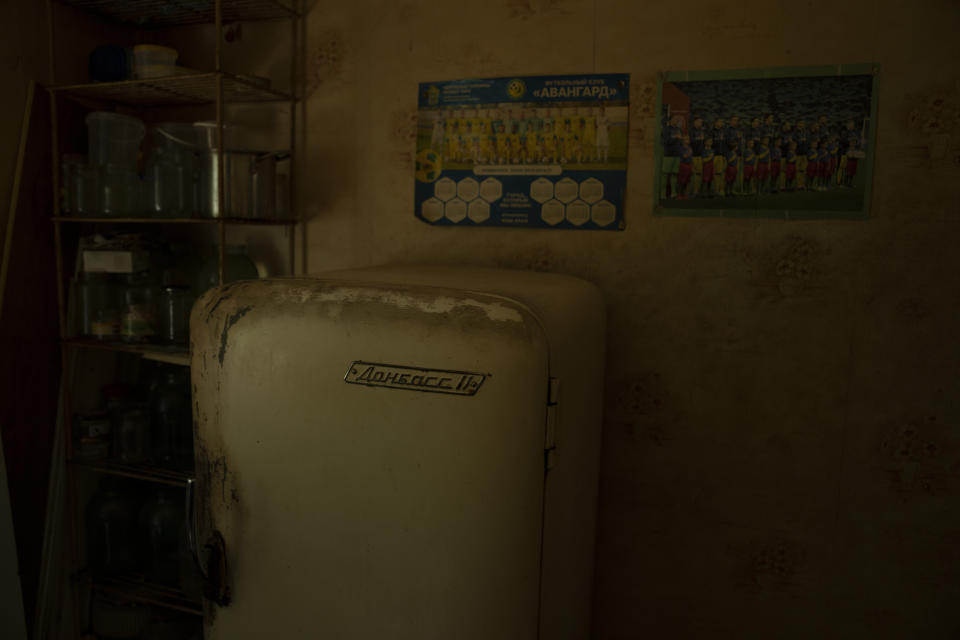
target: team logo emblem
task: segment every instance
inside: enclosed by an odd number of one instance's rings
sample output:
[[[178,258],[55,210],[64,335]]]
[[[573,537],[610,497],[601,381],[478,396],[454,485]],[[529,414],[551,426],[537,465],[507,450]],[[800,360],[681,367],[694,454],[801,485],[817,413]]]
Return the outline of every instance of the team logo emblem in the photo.
[[[439,177],[442,170],[442,159],[439,154],[430,149],[426,149],[419,152],[416,157],[415,168],[415,178],[421,182],[433,182]]]
[[[508,82],[507,87],[507,95],[515,100],[524,96],[526,88],[524,81],[520,79],[513,79]]]

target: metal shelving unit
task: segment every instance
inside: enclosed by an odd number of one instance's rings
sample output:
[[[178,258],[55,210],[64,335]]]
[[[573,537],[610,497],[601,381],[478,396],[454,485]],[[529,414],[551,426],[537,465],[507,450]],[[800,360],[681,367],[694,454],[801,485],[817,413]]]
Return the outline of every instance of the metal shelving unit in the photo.
[[[54,217],[53,221],[57,223],[72,224],[144,224],[161,225],[184,224],[216,225],[222,223],[236,225],[284,226],[296,225],[299,221],[293,218],[275,219],[236,218],[228,217],[222,219],[210,218],[149,218],[127,217],[92,217],[71,216],[67,217]]]
[[[133,107],[158,107],[212,104],[218,102],[218,84],[222,93],[219,97],[225,104],[271,102],[288,102],[293,99],[290,94],[270,89],[255,81],[225,72],[194,73],[156,78],[61,86],[52,88],[57,94],[77,99],[83,99]]]
[[[133,464],[107,459],[102,460],[73,460],[71,464],[106,474],[114,475],[183,488],[187,487],[188,482],[194,479],[193,473],[175,471],[143,464]]]
[[[293,1],[284,2],[279,0],[222,0],[218,3],[214,0],[59,0],[64,4],[79,8],[109,20],[140,28],[157,28],[214,23],[219,12],[224,22],[240,22],[299,18],[299,12]]]
[[[115,341],[99,341],[90,339],[74,338],[65,338],[62,344],[72,348],[106,350],[134,354],[148,360],[184,366],[190,366],[190,354],[188,349],[174,346],[170,346],[147,344],[134,344]]]
[[[64,451],[68,474],[67,499],[70,505],[74,585],[109,594],[113,597],[195,615],[202,615],[202,603],[178,590],[147,582],[142,576],[101,576],[80,568],[79,534],[82,510],[78,504],[77,471],[125,477],[159,485],[186,488],[194,474],[108,459],[86,460],[74,458],[73,418],[70,400],[78,356],[89,350],[126,353],[140,358],[182,366],[191,365],[188,348],[83,339],[72,336],[68,324],[68,261],[64,243],[81,225],[148,225],[152,227],[215,228],[218,248],[218,281],[223,284],[227,226],[238,225],[285,226],[289,228],[289,273],[295,273],[296,234],[303,222],[297,211],[295,196],[296,128],[299,74],[304,34],[301,15],[305,0],[47,0],[51,73],[52,164],[51,177],[54,193],[54,209],[51,213],[56,249],[59,316],[62,351],[63,389],[62,416]],[[289,141],[290,149],[289,200],[292,216],[285,219],[212,218],[78,217],[60,214],[60,133],[58,129],[58,103],[66,99],[85,108],[109,106],[128,110],[192,106],[212,106],[215,113],[218,176],[224,176],[224,110],[228,104],[273,104],[289,106]],[[210,25],[217,31],[213,70],[166,77],[103,83],[57,85],[54,77],[55,57],[54,11],[61,4],[93,14],[101,19],[139,31],[190,25]],[[286,19],[290,24],[290,92],[278,91],[253,78],[224,71],[221,46],[225,23]],[[217,179],[218,202],[225,202],[225,182]],[[84,600],[75,596],[77,607]]]

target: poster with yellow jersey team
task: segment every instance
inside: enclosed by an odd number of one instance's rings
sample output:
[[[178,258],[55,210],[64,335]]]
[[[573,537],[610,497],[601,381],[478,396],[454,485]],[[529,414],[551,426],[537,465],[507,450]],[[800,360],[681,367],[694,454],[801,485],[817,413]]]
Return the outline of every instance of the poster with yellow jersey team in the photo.
[[[570,76],[540,76],[461,80],[420,84],[415,184],[415,216],[435,226],[507,226],[529,228],[620,230],[624,228],[624,201],[626,182],[629,76],[625,74],[594,74]]]

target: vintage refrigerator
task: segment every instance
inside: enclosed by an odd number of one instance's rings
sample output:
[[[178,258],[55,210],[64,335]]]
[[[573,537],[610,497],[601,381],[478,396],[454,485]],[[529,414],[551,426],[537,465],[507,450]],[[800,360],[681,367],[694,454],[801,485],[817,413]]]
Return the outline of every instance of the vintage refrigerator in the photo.
[[[284,638],[451,640],[587,639],[589,635],[603,376],[605,305],[596,287],[582,280],[554,274],[490,269],[426,267],[380,267],[310,276],[234,283],[209,292],[196,303],[191,316],[192,367],[198,472],[191,512],[191,540],[205,574],[205,630],[208,640]]]

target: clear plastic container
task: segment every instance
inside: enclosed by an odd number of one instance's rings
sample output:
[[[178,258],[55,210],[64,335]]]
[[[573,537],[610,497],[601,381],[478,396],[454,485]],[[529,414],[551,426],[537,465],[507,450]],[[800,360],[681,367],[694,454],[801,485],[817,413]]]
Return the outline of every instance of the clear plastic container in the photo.
[[[144,124],[137,118],[111,112],[91,112],[86,118],[88,133],[88,152],[90,165],[118,165],[135,169],[138,162],[140,146],[145,134]]]
[[[188,123],[169,122],[157,125],[153,130],[153,148],[147,170],[150,187],[147,209],[152,215],[159,217],[187,217],[193,212],[196,202],[197,174],[197,134],[192,124]]]
[[[178,50],[157,45],[144,44],[135,46],[133,50],[134,73],[135,77],[143,79],[169,76],[177,73],[176,63],[178,56]]]

